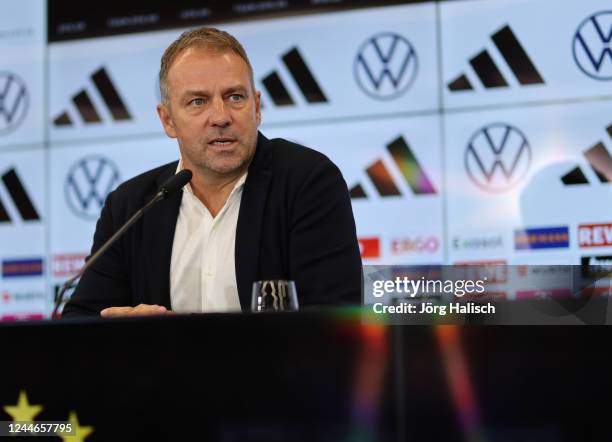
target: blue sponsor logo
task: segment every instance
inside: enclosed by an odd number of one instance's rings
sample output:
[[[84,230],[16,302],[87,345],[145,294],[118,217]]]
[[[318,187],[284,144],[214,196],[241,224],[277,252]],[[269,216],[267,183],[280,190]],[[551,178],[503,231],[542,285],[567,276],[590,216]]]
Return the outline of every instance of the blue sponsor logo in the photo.
[[[2,260],[2,274],[4,278],[36,276],[42,276],[43,272],[43,259],[36,259]]]
[[[418,69],[418,57],[415,49],[408,39],[394,32],[384,32],[372,36],[362,44],[355,59],[354,68],[354,73],[357,83],[364,93],[376,99],[384,100],[397,98],[409,89],[414,82]]]
[[[531,163],[531,147],[525,135],[517,128],[505,123],[492,123],[482,128],[472,135],[467,147],[465,155],[465,166],[469,177],[473,183],[481,189],[490,192],[504,192],[516,186],[528,173]]]
[[[545,249],[556,248],[569,248],[569,232],[568,227],[562,227],[539,228],[521,229],[515,230],[514,238],[515,240],[515,250]]]
[[[580,25],[574,36],[573,45],[573,53],[574,59],[580,70],[590,77],[597,80],[612,80],[612,11],[601,11],[586,18]]]
[[[65,194],[68,205],[75,215],[88,220],[96,220],[98,217],[108,195],[121,181],[119,170],[117,166],[109,159],[98,155],[93,155],[78,160],[71,168],[66,179],[65,188]]]

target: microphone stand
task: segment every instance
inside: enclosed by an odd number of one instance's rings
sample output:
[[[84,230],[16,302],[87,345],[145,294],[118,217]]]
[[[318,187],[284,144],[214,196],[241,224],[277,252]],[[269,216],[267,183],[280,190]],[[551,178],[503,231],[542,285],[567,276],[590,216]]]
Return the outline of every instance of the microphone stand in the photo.
[[[53,319],[58,319],[61,317],[58,313],[59,308],[62,304],[64,295],[67,290],[75,286],[75,283],[111,245],[112,245],[136,222],[154,205],[161,200],[167,198],[168,196],[184,186],[191,178],[191,171],[184,169],[165,182],[157,193],[145,206],[140,209],[117,231],[93,254],[76,274],[65,282],[59,292],[54,304],[54,308],[51,317]]]

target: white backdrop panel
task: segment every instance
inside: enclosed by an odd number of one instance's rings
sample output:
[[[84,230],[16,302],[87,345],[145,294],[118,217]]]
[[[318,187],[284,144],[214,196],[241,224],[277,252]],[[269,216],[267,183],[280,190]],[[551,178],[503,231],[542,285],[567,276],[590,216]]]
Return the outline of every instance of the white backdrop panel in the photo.
[[[556,0],[513,0],[469,1],[441,2],[442,57],[444,70],[442,90],[445,106],[450,109],[473,106],[534,102],[544,100],[555,100],[612,95],[612,53],[609,48],[612,37],[612,13],[609,2],[605,0],[564,1],[562,8]],[[542,82],[520,84],[521,75],[528,76],[528,63],[514,52],[506,57],[494,42],[494,35],[506,26],[510,27],[499,34],[499,39],[507,44],[513,34],[525,52],[530,62],[540,74]],[[485,87],[479,79],[477,71],[486,72],[485,67],[476,68],[471,65],[469,60],[478,55],[484,50],[507,83],[507,87]],[[597,61],[601,61],[596,77],[587,75],[580,66],[592,72],[596,72],[582,45],[577,48],[577,59],[572,51],[578,35],[583,36],[585,43]],[[449,91],[448,84],[464,73],[473,86],[473,90]],[[585,28],[580,26],[583,21],[595,15],[601,32],[600,36],[592,23],[587,23]],[[596,15],[607,10],[608,14]],[[513,65],[518,71],[513,72]]]
[[[3,268],[0,279],[0,316],[13,314],[40,313],[44,311],[45,301],[43,296],[45,283],[45,222],[46,218],[45,189],[45,151],[41,149],[18,152],[0,152],[0,201],[8,216],[8,220],[4,217],[0,224],[0,259]],[[39,268],[28,275],[28,261]],[[42,272],[39,266],[42,259]]]
[[[12,2],[10,6],[6,5],[0,15],[0,146],[22,144],[38,144],[44,141],[44,67],[46,36],[46,3],[38,0],[25,0],[18,2]]]
[[[443,262],[442,174],[441,169],[442,163],[440,141],[440,119],[436,116],[429,117],[399,118],[374,121],[276,129],[267,128],[262,132],[269,137],[280,137],[289,139],[323,152],[340,168],[349,188],[361,186],[368,197],[352,199],[353,210],[360,239],[378,239],[380,247],[380,256],[364,257],[364,263],[418,263],[429,264]],[[367,170],[377,163],[379,182],[385,170],[400,195],[383,195]],[[402,172],[403,168],[394,160],[388,146],[396,142],[401,156],[409,150],[416,159],[421,173],[417,173],[414,162],[406,175]],[[426,188],[424,175],[432,188],[430,193],[417,193],[410,183],[423,192]]]
[[[612,122],[607,101],[578,104],[451,114],[445,117],[448,143],[446,162],[448,193],[448,219],[449,241],[456,235],[499,234],[504,237],[504,251],[494,250],[483,256],[494,259],[506,255],[516,262],[550,261],[549,263],[566,263],[567,257],[577,264],[577,226],[581,223],[609,222],[612,218],[612,207],[607,203],[612,195],[612,184],[601,182],[584,153],[601,141],[608,152],[612,152],[612,139],[606,129]],[[501,163],[510,171],[511,161],[520,156],[516,149],[518,137],[509,137],[505,145],[502,140],[503,128],[510,127],[523,134],[530,147],[531,157],[525,176],[517,178],[519,167],[511,180],[516,183],[507,190],[493,192],[485,185],[480,187],[474,182],[486,183],[486,179],[474,161],[474,155],[468,150],[469,140],[479,133],[476,149],[485,169],[491,171],[495,156],[489,151],[481,130],[493,123],[500,123],[491,133],[492,146],[502,151],[501,162],[494,175],[495,179],[502,177]],[[553,249],[514,251],[514,230],[524,227],[549,227],[568,226],[572,253],[567,249]],[[582,184],[566,184],[561,179],[577,167],[581,169],[587,182]],[[462,254],[453,252],[449,244],[451,262],[465,258]],[[472,168],[472,178],[466,166],[469,162]],[[599,161],[600,166],[606,161]]]

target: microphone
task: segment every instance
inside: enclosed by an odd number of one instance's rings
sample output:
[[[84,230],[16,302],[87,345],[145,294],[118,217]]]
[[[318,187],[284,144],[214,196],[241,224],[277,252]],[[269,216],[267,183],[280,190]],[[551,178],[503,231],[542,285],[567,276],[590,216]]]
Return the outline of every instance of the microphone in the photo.
[[[176,174],[172,176],[164,182],[163,182],[158,191],[158,196],[161,192],[163,194],[162,199],[166,199],[180,189],[181,189],[191,180],[192,176],[192,172],[187,169],[183,169]]]
[[[107,249],[112,245],[137,221],[154,205],[158,202],[169,197],[185,186],[192,179],[192,172],[187,169],[183,169],[162,183],[154,197],[143,207],[139,210],[89,258],[82,268],[72,277],[64,283],[55,301],[51,318],[59,318],[58,313],[58,309],[62,303],[64,294],[69,288],[73,287],[76,280],[80,278]]]

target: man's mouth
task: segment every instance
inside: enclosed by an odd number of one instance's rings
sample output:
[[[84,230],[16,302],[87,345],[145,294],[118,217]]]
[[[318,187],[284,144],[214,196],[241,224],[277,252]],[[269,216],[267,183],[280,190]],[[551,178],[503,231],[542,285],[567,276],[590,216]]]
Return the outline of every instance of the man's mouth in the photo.
[[[235,142],[235,139],[223,137],[219,137],[209,141],[209,144],[216,146],[227,146]]]

